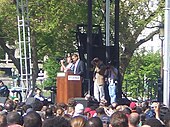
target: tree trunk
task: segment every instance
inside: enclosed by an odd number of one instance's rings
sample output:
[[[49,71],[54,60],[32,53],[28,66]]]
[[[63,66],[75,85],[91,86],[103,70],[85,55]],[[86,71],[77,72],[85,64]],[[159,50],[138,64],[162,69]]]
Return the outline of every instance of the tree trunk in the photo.
[[[33,30],[32,35],[32,43],[31,44],[32,48],[31,46],[32,50],[32,60],[33,64],[32,75],[32,80],[33,92],[35,90],[36,82],[38,75],[39,69],[38,65],[37,52],[37,44],[36,40],[35,33]]]
[[[12,49],[11,49],[7,47],[4,39],[2,38],[0,38],[0,45],[4,51],[8,54],[9,58],[11,59],[18,71],[19,73],[20,71],[20,64],[19,59],[15,58],[15,57],[12,52]]]

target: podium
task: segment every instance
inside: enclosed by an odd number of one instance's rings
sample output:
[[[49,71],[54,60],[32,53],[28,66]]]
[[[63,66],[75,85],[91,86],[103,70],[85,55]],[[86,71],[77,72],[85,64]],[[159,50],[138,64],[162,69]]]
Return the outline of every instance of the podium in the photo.
[[[56,102],[59,103],[65,103],[67,104],[69,98],[81,97],[82,86],[81,77],[78,75],[71,74],[68,72],[59,72],[61,73],[57,73],[56,86],[57,84],[57,89],[56,93],[57,91]]]

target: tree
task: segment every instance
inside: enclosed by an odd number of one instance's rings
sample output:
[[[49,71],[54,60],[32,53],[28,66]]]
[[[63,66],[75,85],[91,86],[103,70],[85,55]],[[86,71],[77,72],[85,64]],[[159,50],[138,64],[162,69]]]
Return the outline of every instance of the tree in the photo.
[[[159,0],[155,1],[145,0],[133,0],[127,1],[129,0],[124,0],[120,2],[120,9],[121,7],[120,16],[120,44],[123,48],[121,49],[120,58],[120,68],[121,78],[121,82],[123,81],[124,73],[125,75],[126,67],[128,66],[131,59],[135,50],[142,44],[149,40],[156,34],[158,34],[158,29],[154,30],[150,33],[145,35],[143,38],[139,38],[140,36],[148,25],[153,25],[153,22],[158,22],[160,21],[156,20],[161,14],[162,12],[163,14],[164,1]]]
[[[32,1],[34,0],[29,0],[29,10],[31,25],[31,36],[33,37],[32,41],[35,61],[39,60],[43,60],[43,57],[47,55],[48,57],[52,59],[55,57],[64,56],[65,51],[72,52],[76,51],[75,37],[75,33],[76,25],[82,23],[87,25],[87,1],[81,0],[40,0]],[[141,39],[139,37],[147,26],[149,24],[153,21],[162,13],[164,5],[164,1],[158,0],[154,1],[153,7],[151,6],[152,2],[151,0],[121,0],[120,3],[120,52],[120,63],[121,83],[123,80],[124,74],[134,52],[140,45],[150,39],[156,34],[158,33],[158,30],[153,31]],[[4,30],[1,31],[1,35],[9,37],[9,38],[4,40],[0,39],[4,43],[0,43],[1,47],[7,52],[8,50],[4,49],[2,44],[5,44],[8,39],[10,44],[14,43],[17,37],[17,26],[15,6],[8,1],[3,0],[1,6],[2,4],[0,20],[0,29]],[[102,0],[93,1],[93,24],[97,24],[101,25],[104,33],[105,4]],[[112,35],[114,32],[114,1],[111,4],[111,29]],[[11,57],[16,66],[20,64],[16,62],[15,57]]]
[[[12,1],[7,1],[3,0],[1,1],[0,2],[0,16],[1,14],[0,19],[0,45],[3,50],[7,53],[12,60],[14,64],[18,70],[18,71],[20,70],[19,61],[18,59],[14,57],[13,52],[13,51],[16,47],[15,46],[15,41],[17,37],[17,28],[16,15],[16,11],[15,6],[10,2]],[[9,46],[10,45],[14,45],[13,46],[12,48],[7,46],[7,42]]]
[[[124,76],[125,81],[124,81],[123,85],[124,87],[124,91],[128,91],[132,94],[129,95],[136,98],[139,97],[147,97],[149,91],[151,93],[152,97],[157,97],[153,94],[154,92],[156,96],[157,90],[156,84],[155,84],[160,76],[161,67],[160,66],[161,59],[160,56],[160,52],[158,51],[155,53],[150,51],[142,50],[144,49],[140,50],[135,51],[135,52],[131,60]],[[150,88],[152,88],[152,92],[148,90],[150,90]]]

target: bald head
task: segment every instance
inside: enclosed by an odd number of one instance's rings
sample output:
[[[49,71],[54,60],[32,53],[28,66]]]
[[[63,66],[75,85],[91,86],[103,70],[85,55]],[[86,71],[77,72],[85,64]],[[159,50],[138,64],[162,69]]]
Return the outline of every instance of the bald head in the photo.
[[[129,126],[137,126],[138,125],[140,121],[140,117],[139,114],[134,112],[135,113],[131,113],[129,116],[129,120],[128,118],[129,122]]]

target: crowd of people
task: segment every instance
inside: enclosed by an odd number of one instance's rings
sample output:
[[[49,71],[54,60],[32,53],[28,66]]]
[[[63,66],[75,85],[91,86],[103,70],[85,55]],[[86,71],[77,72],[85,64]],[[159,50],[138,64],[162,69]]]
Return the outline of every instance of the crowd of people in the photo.
[[[32,101],[20,102],[17,100],[8,99],[5,103],[0,105],[0,127],[170,127],[170,112],[169,108],[162,104],[158,102],[151,102],[153,103],[147,101],[139,103],[140,102],[132,102],[128,105],[119,104],[115,102],[110,105],[105,101],[100,100],[99,104],[92,96],[87,96],[87,104],[85,105],[77,101],[73,98],[69,98],[68,103],[60,103],[52,104],[41,100],[41,98],[36,98]]]
[[[41,89],[37,88],[35,89],[35,93],[33,97],[27,99],[26,102],[21,102],[17,99],[13,99],[8,97],[9,91],[6,85],[5,86],[1,80],[0,83],[0,96],[7,98],[6,102],[0,104],[0,127],[170,127],[170,109],[165,105],[161,103],[157,102],[143,101],[145,102],[131,102],[124,104],[118,104],[116,101],[116,90],[118,70],[114,67],[112,63],[104,64],[103,61],[96,57],[91,62],[93,69],[94,92],[94,96],[87,94],[84,99],[86,100],[85,103],[81,103],[74,98],[70,98],[67,103],[51,103],[46,100],[42,94]],[[83,79],[85,76],[85,66],[84,62],[80,60],[78,54],[74,54],[67,57],[67,66],[62,59],[61,62],[61,71],[69,72],[80,75]],[[110,98],[110,103],[105,98],[105,94],[104,87],[107,83],[108,87],[108,90]],[[82,90],[83,94],[87,90],[82,82],[83,89]]]

